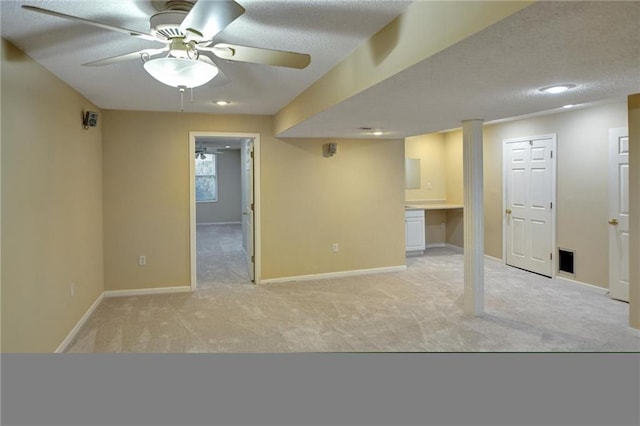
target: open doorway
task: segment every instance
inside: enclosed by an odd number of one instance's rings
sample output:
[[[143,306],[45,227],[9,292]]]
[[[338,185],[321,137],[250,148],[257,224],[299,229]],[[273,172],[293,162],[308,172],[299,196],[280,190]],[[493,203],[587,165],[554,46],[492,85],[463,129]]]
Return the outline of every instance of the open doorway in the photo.
[[[190,132],[189,154],[190,158],[190,185],[191,201],[190,205],[191,251],[191,290],[241,283],[257,282],[256,270],[257,262],[256,249],[259,243],[256,238],[258,205],[256,201],[260,183],[255,179],[259,149],[259,136],[255,134],[235,134],[208,132]]]

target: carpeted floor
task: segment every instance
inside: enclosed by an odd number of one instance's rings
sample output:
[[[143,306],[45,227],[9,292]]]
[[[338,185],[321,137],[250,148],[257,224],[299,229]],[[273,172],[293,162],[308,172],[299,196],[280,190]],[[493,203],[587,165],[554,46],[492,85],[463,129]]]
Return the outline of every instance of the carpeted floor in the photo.
[[[198,262],[198,291],[194,293],[127,297],[105,299],[80,331],[66,352],[398,352],[512,352],[559,352],[640,351],[640,334],[628,327],[628,304],[608,299],[606,291],[557,279],[550,279],[506,266],[492,258],[485,261],[485,293],[486,313],[478,318],[463,314],[463,256],[449,249],[429,249],[424,256],[407,258],[407,271],[392,273],[302,282],[255,285],[248,281],[243,257],[232,259],[230,253],[221,256],[229,261],[223,265],[205,265]],[[198,228],[199,245],[209,238],[220,239],[220,247],[231,247],[235,244],[226,240],[234,232],[230,229],[204,229]],[[218,246],[212,245],[208,256],[213,254]]]
[[[196,237],[197,251],[197,289],[213,288],[216,284],[239,283],[249,283],[249,276],[247,270],[246,257],[242,245],[242,232],[240,224],[221,224],[219,225],[198,225]]]

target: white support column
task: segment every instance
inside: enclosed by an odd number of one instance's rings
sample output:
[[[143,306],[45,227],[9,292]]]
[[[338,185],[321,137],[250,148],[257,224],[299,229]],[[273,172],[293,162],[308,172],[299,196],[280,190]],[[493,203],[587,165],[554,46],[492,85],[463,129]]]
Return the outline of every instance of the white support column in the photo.
[[[463,128],[463,172],[464,194],[464,309],[465,313],[476,316],[481,315],[484,311],[484,225],[483,202],[483,135],[482,125],[484,120],[466,120],[462,122]]]

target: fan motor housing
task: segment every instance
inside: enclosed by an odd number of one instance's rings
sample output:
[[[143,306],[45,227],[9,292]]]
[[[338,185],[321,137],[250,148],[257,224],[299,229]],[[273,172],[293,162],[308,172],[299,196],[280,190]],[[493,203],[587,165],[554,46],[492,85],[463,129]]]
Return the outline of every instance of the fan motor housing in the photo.
[[[182,11],[189,12],[193,6],[196,2],[196,0],[150,0],[154,8],[159,11],[172,10],[178,10]]]
[[[173,10],[169,10],[165,11],[162,11],[155,14],[150,18],[150,33],[155,36],[160,35],[166,39],[170,39],[178,37],[185,37],[185,34],[180,29],[181,24],[188,12]]]

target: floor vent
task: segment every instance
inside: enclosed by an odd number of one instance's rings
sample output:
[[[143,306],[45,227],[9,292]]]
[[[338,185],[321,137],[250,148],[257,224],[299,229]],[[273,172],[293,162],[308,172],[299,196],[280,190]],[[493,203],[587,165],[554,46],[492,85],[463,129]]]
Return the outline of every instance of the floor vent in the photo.
[[[559,271],[562,272],[573,275],[575,274],[574,265],[574,250],[559,249]]]

